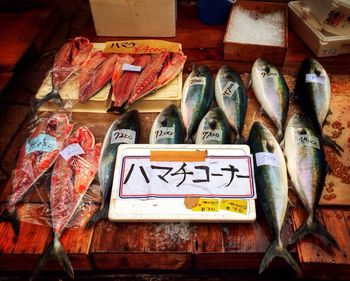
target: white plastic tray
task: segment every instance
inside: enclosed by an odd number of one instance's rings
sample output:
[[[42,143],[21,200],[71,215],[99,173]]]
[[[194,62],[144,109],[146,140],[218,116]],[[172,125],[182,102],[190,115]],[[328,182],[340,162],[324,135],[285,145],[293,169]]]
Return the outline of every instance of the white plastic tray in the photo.
[[[109,213],[109,219],[112,221],[185,221],[208,222],[250,222],[256,219],[255,199],[256,195],[253,173],[253,164],[248,145],[143,145],[132,145],[124,144],[119,146],[114,176]],[[224,162],[227,164],[228,159],[245,159],[247,162],[247,170],[241,169],[241,173],[244,172],[250,174],[250,178],[245,180],[249,183],[251,194],[247,195],[234,195],[240,193],[239,189],[242,184],[237,184],[239,179],[235,182],[237,189],[231,194],[225,194],[188,196],[191,192],[191,188],[186,189],[187,195],[181,194],[174,194],[170,192],[170,188],[160,196],[150,186],[150,195],[140,194],[140,185],[136,184],[130,185],[129,189],[136,187],[135,195],[126,195],[123,191],[123,184],[126,180],[131,168],[127,168],[126,159],[135,158],[149,158],[151,151],[171,151],[173,150],[180,152],[201,150],[207,151],[207,155],[204,162],[199,163],[199,165],[204,165],[209,163],[214,158],[219,160],[211,166],[219,169]],[[187,197],[199,197],[200,203],[219,204],[215,211],[198,210],[198,206],[189,208],[185,206],[185,201]],[[226,202],[236,203],[246,202],[246,209],[244,212],[231,209],[229,210],[222,208]],[[135,165],[133,171],[133,176],[134,180],[145,181],[136,164]],[[158,183],[152,182],[155,176],[151,177],[150,183],[160,185],[161,181],[158,178]],[[231,164],[240,165],[232,160]],[[175,162],[179,165],[186,161]],[[252,198],[242,200],[244,196]],[[213,188],[209,182],[208,189]],[[152,164],[156,165],[160,163],[156,161]],[[161,187],[166,190],[164,183]],[[186,178],[189,183],[191,178]],[[201,177],[205,173],[201,171]],[[220,162],[220,158],[225,159]],[[249,188],[245,186],[242,188]]]

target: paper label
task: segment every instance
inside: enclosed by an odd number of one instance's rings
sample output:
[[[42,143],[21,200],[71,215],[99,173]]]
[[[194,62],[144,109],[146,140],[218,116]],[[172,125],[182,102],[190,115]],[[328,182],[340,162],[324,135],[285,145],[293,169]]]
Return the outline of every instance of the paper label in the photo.
[[[116,130],[112,131],[111,140],[111,144],[122,143],[130,144],[134,144],[135,142],[136,136],[136,132],[132,130],[128,129],[118,129],[120,130]]]
[[[162,40],[128,40],[126,41],[118,41],[106,42],[105,45],[104,52],[113,53],[143,54],[157,53],[169,51],[168,52],[181,52],[181,44]]]
[[[223,90],[223,94],[221,95],[231,97],[233,94],[239,87],[238,83],[230,81],[228,81],[225,86]]]
[[[141,66],[133,65],[125,63],[124,63],[122,67],[122,70],[125,71],[137,72],[141,72],[142,69]]]
[[[306,74],[305,82],[308,83],[313,83],[324,84],[325,82],[325,77],[323,76],[318,76],[315,74]]]
[[[280,166],[279,163],[277,155],[273,153],[267,152],[257,152],[259,153],[255,153],[256,164],[257,166],[268,165],[278,167]]]
[[[219,210],[219,200],[217,199],[204,199],[200,198],[196,206],[192,208],[192,211],[207,212],[218,212]]]
[[[200,161],[194,162],[181,160],[177,162],[172,162],[170,158],[166,161],[159,162],[155,161],[151,161],[150,156],[134,156],[121,156],[122,161],[120,167],[120,177],[118,181],[120,198],[147,198],[151,197],[160,198],[164,198],[209,197],[215,198],[220,197],[226,198],[249,199],[256,198],[252,167],[252,162],[251,155],[239,156],[207,156],[204,161]],[[173,151],[176,153],[181,154],[181,151]]]
[[[319,139],[316,137],[305,134],[304,134],[297,136],[297,144],[299,145],[313,147],[319,149],[320,149],[320,146]]]
[[[173,138],[175,134],[175,128],[173,127],[160,127],[153,133],[155,134],[154,136],[156,140],[166,139],[170,138]]]
[[[205,85],[206,83],[206,78],[204,77],[192,77],[194,78],[190,78],[189,83],[189,85]]]
[[[27,140],[26,145],[26,154],[28,154],[37,151],[46,152],[50,152],[56,149],[57,149],[57,143],[56,138],[46,134],[41,134],[34,138],[32,138]]]
[[[73,156],[78,155],[84,154],[85,152],[82,148],[78,143],[74,143],[74,144],[69,145],[64,149],[60,152],[60,154],[66,161]]]
[[[248,202],[245,200],[228,200],[224,199],[220,201],[220,206],[218,207],[222,210],[243,214],[247,214],[248,206]]]
[[[201,139],[204,141],[217,141],[222,139],[223,132],[221,131],[223,130],[212,130],[208,129],[210,130],[203,130],[201,134]]]
[[[272,70],[269,72],[262,71],[261,74],[262,78],[266,79],[269,78],[277,77],[278,75],[278,74],[277,70]]]

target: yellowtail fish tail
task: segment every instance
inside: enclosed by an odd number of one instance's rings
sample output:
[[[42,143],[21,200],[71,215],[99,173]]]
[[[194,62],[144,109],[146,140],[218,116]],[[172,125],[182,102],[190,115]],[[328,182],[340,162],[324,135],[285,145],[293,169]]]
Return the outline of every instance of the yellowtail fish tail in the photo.
[[[236,144],[246,144],[246,141],[242,135],[237,135],[236,140],[233,142]]]
[[[281,143],[283,139],[283,131],[280,129],[279,129],[275,137],[278,143]]]
[[[1,215],[0,218],[0,223],[3,222],[10,222],[16,237],[18,237],[20,229],[20,225],[16,210],[15,208],[13,211],[9,211],[8,209],[5,209]]]
[[[110,207],[106,206],[96,212],[90,219],[87,223],[85,227],[87,229],[89,228],[100,220],[102,219],[106,219],[108,218],[108,214],[109,208]]]
[[[53,100],[56,105],[60,108],[64,107],[64,103],[60,95],[59,94],[57,87],[53,87],[52,91],[50,92],[42,98],[38,100],[35,100],[33,104],[32,109],[33,112],[37,112],[40,107],[47,102]]]
[[[344,149],[329,137],[325,135],[322,138],[322,142],[323,144],[328,146],[332,148],[339,156],[341,156],[341,152],[344,152]]]
[[[31,281],[37,278],[41,270],[47,263],[52,257],[56,258],[59,263],[61,266],[67,273],[71,278],[74,278],[74,271],[73,269],[70,261],[67,254],[65,252],[62,245],[59,240],[59,239],[55,234],[54,236],[54,240],[41,256],[38,263],[29,280]]]
[[[289,244],[294,244],[297,240],[302,238],[308,234],[312,234],[318,237],[327,243],[338,249],[340,249],[338,244],[336,241],[320,222],[315,219],[311,217],[309,217],[307,221],[295,232],[292,234],[289,240]]]
[[[299,266],[295,260],[290,254],[283,246],[281,241],[275,240],[274,240],[269,247],[262,260],[259,269],[259,274],[263,272],[267,267],[274,257],[278,256],[284,258],[289,265],[297,272],[300,273],[301,271]]]

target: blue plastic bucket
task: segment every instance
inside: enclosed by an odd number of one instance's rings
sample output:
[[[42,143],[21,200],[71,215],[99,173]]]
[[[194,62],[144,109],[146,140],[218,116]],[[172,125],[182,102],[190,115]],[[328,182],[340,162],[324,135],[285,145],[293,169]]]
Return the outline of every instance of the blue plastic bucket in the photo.
[[[211,25],[217,25],[225,23],[227,19],[230,9],[231,5],[236,1],[228,0],[197,0],[197,7],[198,17],[203,23]]]

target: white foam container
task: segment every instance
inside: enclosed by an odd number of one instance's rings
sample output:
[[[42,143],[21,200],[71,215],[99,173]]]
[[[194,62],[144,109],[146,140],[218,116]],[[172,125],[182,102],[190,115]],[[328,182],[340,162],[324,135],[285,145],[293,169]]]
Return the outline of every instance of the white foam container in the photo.
[[[314,18],[309,16],[303,12],[302,7],[300,1],[293,1],[288,4],[289,9],[289,13],[288,17],[290,26],[303,40],[314,53],[318,57],[322,57],[337,56],[335,55],[350,53],[350,36],[332,35],[328,33],[322,31],[321,28],[318,29],[319,24]]]
[[[306,8],[315,18],[320,24],[322,29],[333,34],[338,35],[350,35],[350,21],[348,20],[350,16],[350,1],[348,0],[301,0],[300,2],[302,6]]]

